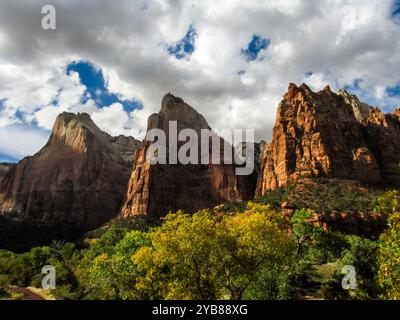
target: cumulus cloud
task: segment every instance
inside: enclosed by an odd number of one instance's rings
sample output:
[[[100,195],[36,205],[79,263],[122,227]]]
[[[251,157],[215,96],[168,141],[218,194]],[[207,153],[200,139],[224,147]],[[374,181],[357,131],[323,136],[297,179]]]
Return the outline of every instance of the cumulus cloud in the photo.
[[[115,103],[107,107],[105,107],[93,113],[92,116],[93,121],[98,125],[100,129],[107,132],[112,135],[116,136],[121,135],[134,135],[135,131],[131,129],[130,122],[130,118],[128,114],[124,110],[123,105],[119,103]]]
[[[0,127],[0,151],[0,161],[7,159],[13,160],[20,159],[28,155],[32,155],[38,151],[37,146],[44,146],[48,138],[48,134],[46,131],[34,129],[28,126],[16,125],[9,125],[4,127]]]
[[[0,127],[15,125],[36,126],[36,130],[50,129],[56,115],[63,111],[84,111],[90,113],[101,128],[113,134],[132,134],[143,137],[148,115],[159,110],[162,96],[169,91],[178,95],[204,115],[212,127],[217,129],[234,128],[255,128],[257,140],[270,140],[276,108],[289,83],[305,82],[317,90],[328,84],[336,90],[342,87],[350,88],[367,102],[380,105],[387,111],[400,104],[399,96],[388,89],[397,87],[399,83],[400,45],[398,16],[393,0],[324,0],[320,1],[292,0],[217,1],[167,0],[68,1],[56,0],[0,0]],[[77,74],[66,72],[66,67],[73,61],[89,61],[103,72],[106,88],[120,99],[102,107],[96,103],[96,97],[86,96],[88,91]],[[41,30],[41,6],[53,3],[57,13],[57,30]],[[142,102],[143,108],[127,111],[120,101],[133,100]],[[0,153],[9,152],[4,141],[0,148]],[[256,59],[251,50],[252,45],[257,50]],[[34,140],[38,149],[41,142]]]

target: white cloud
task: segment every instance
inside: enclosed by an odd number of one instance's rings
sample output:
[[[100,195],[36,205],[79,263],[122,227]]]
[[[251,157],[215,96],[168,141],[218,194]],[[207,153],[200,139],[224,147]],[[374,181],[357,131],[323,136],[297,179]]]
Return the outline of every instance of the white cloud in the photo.
[[[312,74],[304,79],[304,83],[308,84],[312,90],[319,90],[322,88],[326,87],[329,83],[329,81],[325,79],[325,75],[322,73],[315,73],[317,74]]]
[[[4,127],[0,127],[0,146],[1,154],[5,154],[12,158],[21,158],[28,155],[32,155],[42,148],[47,141],[48,137],[48,132],[41,130],[34,129],[27,126],[15,125],[11,125]]]
[[[123,134],[127,134],[128,129],[125,129],[128,124],[129,120],[129,115],[124,111],[123,106],[119,103],[115,103],[107,107],[105,107],[93,113],[92,116],[93,121],[99,126],[99,128],[115,136]]]
[[[225,1],[203,0],[106,1],[50,1],[56,7],[58,22],[56,31],[43,31],[40,26],[40,7],[49,1],[0,0],[0,100],[6,98],[5,107],[0,108],[0,128],[15,123],[35,121],[41,127],[50,129],[57,113],[63,111],[89,112],[102,128],[113,134],[128,133],[142,137],[150,114],[159,110],[162,96],[169,91],[178,95],[204,115],[211,125],[217,129],[255,127],[257,140],[270,138],[277,106],[290,81],[299,84],[305,81],[316,90],[328,84],[335,90],[360,79],[360,98],[375,99],[377,103],[384,105],[399,103],[399,98],[387,96],[386,88],[395,85],[400,79],[397,71],[400,61],[399,26],[389,19],[392,0],[325,0],[319,1],[295,0],[247,1],[235,0]],[[118,103],[98,110],[92,100],[82,104],[85,87],[80,84],[76,74],[66,75],[64,69],[69,60],[89,60],[103,70],[109,90],[127,99],[138,98],[145,107],[128,115]],[[165,47],[182,39],[191,24],[197,30],[196,48],[189,61],[177,60],[166,52]],[[254,33],[272,40],[269,48],[261,53],[263,60],[247,63],[239,51],[249,43]],[[25,113],[24,120],[17,116],[17,111]],[[59,102],[57,108],[51,104],[55,99]],[[246,70],[245,75],[238,75],[238,70]],[[314,73],[311,77],[305,77],[308,72]]]

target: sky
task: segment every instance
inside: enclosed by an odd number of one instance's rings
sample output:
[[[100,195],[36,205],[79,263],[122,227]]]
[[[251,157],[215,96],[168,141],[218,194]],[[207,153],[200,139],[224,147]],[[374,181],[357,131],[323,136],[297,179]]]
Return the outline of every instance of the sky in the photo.
[[[40,150],[48,140],[54,120],[60,112],[88,112],[101,129],[113,135],[122,134],[144,139],[148,116],[159,111],[162,97],[169,92],[180,97],[204,115],[213,129],[255,129],[256,140],[270,140],[277,107],[291,82],[298,84],[305,83],[315,90],[320,90],[328,84],[334,90],[344,88],[358,95],[360,99],[389,112],[400,105],[400,0],[324,0],[318,1],[296,0],[220,0],[114,0],[56,0],[0,0],[0,161],[17,161]],[[42,30],[42,6],[52,4],[56,10],[56,30]]]

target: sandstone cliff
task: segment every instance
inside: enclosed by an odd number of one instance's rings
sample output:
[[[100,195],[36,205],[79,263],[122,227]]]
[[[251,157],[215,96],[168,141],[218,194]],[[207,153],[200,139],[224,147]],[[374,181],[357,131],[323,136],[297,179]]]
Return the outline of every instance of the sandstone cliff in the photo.
[[[344,89],[340,89],[339,91],[339,95],[341,95],[344,99],[345,103],[351,105],[353,109],[354,115],[357,121],[362,122],[368,118],[370,112],[373,108],[369,105],[360,101],[357,96],[348,92]]]
[[[204,208],[213,207],[226,201],[251,199],[254,195],[256,182],[256,176],[235,176],[235,165],[178,164],[159,164],[151,165],[146,158],[147,151],[150,146],[151,142],[143,142],[136,152],[135,161],[128,188],[126,199],[121,214],[124,218],[135,215],[145,215],[153,217],[160,217],[171,211],[183,210],[190,213]],[[204,117],[186,103],[180,98],[168,94],[163,98],[160,113],[151,115],[148,121],[148,130],[156,128],[161,129],[167,134],[167,143],[169,136],[169,121],[177,121],[178,134],[182,129],[189,128],[195,130],[200,138],[200,129],[211,129]],[[184,142],[178,144],[179,148]]]
[[[10,169],[13,165],[14,164],[8,163],[0,163],[0,183],[1,181],[7,174]]]
[[[286,186],[289,182],[305,176],[332,177],[357,180],[371,184],[400,184],[400,122],[398,110],[393,114],[384,114],[377,108],[372,108],[365,104],[360,103],[356,97],[344,91],[339,95],[332,92],[329,87],[317,93],[312,92],[305,84],[299,87],[291,83],[288,91],[279,105],[272,141],[264,150],[261,173],[258,182],[257,192],[260,196],[267,191]]]
[[[63,113],[57,118],[49,141],[38,153],[31,157],[27,157],[11,168],[0,183],[0,235],[2,244],[16,237],[16,242],[23,240],[40,242],[56,238],[72,237],[84,231],[97,227],[117,215],[123,200],[130,174],[131,166],[129,155],[133,153],[137,143],[134,139],[120,137],[114,138],[103,132],[95,125],[88,114],[79,114]]]
[[[132,164],[134,160],[134,154],[141,142],[133,137],[129,136],[120,135],[116,137],[113,137],[107,134],[106,135],[113,146],[125,162]]]

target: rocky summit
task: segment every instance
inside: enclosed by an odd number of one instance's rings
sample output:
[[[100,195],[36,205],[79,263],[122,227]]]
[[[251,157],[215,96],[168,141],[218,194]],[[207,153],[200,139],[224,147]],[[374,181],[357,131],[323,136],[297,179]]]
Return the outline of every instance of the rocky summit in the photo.
[[[317,94],[304,84],[298,87],[294,84],[290,84],[288,91],[279,105],[271,143],[266,146],[263,155],[261,174],[258,180],[257,194],[262,195],[269,190],[274,190],[302,177],[328,177],[357,180],[369,184],[397,185],[400,180],[400,113],[398,109],[392,114],[385,114],[377,108],[373,108],[359,101],[356,96],[350,94],[343,90],[336,94],[327,87]]]
[[[12,243],[35,242],[39,243],[53,239],[70,238],[83,232],[97,227],[117,215],[124,197],[131,170],[131,156],[134,152],[138,142],[132,138],[112,137],[100,130],[93,122],[88,114],[61,113],[56,119],[51,136],[47,144],[35,155],[24,159],[14,166],[8,166],[3,178],[0,182],[0,238],[2,244]]]
[[[262,196],[273,190],[288,186],[293,182],[315,177],[342,180],[353,180],[369,186],[392,186],[400,183],[400,108],[389,114],[359,101],[357,97],[343,90],[336,94],[328,87],[316,93],[304,84],[299,87],[292,83],[279,105],[271,143],[254,144],[255,160],[253,175],[237,175],[238,164],[204,164],[193,164],[171,163],[168,151],[166,163],[150,164],[147,154],[153,142],[149,141],[140,142],[132,137],[119,136],[113,137],[99,129],[87,114],[61,113],[57,119],[48,143],[34,156],[27,157],[17,164],[0,163],[0,242],[3,247],[9,244],[26,243],[30,245],[39,244],[55,239],[73,239],[117,216],[127,218],[139,215],[157,219],[171,212],[181,210],[191,213],[232,201],[251,200],[256,195]],[[149,116],[147,130],[159,129],[166,134],[166,150],[169,151],[171,135],[177,135],[185,129],[191,129],[201,138],[203,129],[212,130],[205,118],[180,98],[168,94],[163,97],[160,112]],[[338,210],[329,215],[317,209],[318,222],[342,229],[351,228],[370,234],[371,221],[365,218],[362,211],[357,211],[358,216],[349,212],[345,220]],[[386,222],[379,217],[375,220],[376,230],[383,228]],[[213,138],[209,137],[210,146],[206,151],[206,157],[211,158]],[[171,132],[170,122],[176,123],[176,132]],[[178,141],[177,148],[184,146],[189,141]],[[238,144],[240,150],[245,150],[250,144]],[[226,142],[220,139],[220,148]]]
[[[174,164],[150,164],[145,155],[152,142],[146,141],[136,150],[135,161],[128,187],[126,199],[121,212],[122,217],[128,217],[138,215],[144,215],[157,218],[165,215],[171,211],[183,210],[188,213],[192,213],[200,209],[209,208],[223,203],[227,201],[248,200],[254,197],[256,182],[256,175],[242,176],[235,175],[235,164],[192,164],[184,165],[180,163]],[[169,121],[176,121],[178,133],[184,129],[193,129],[200,136],[201,129],[211,129],[204,117],[180,98],[168,94],[163,97],[160,112],[149,117],[147,131],[154,129],[160,129],[167,133],[167,148],[168,150],[169,132]]]
[[[14,164],[8,163],[0,163],[0,183],[1,181],[7,174],[10,169],[13,165]]]

